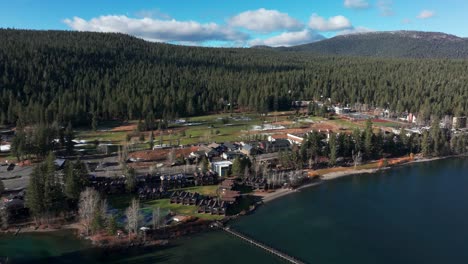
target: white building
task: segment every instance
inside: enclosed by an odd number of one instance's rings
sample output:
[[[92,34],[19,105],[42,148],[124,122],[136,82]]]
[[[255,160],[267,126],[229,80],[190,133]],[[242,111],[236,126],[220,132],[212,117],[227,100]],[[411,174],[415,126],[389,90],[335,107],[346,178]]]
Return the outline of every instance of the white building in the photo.
[[[7,152],[11,151],[11,145],[0,145],[0,152]]]
[[[219,176],[223,177],[228,176],[228,174],[232,166],[232,162],[230,161],[217,161],[219,162],[214,162],[210,165],[212,165],[212,170],[216,172]]]

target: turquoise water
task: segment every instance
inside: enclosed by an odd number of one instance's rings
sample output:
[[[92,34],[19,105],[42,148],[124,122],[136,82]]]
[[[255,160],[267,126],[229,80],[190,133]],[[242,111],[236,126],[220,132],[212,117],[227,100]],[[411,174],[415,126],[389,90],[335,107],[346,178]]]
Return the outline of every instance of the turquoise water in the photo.
[[[245,217],[232,224],[234,228],[309,263],[468,263],[468,159],[460,158],[413,164],[374,174],[349,176],[278,199],[261,207],[255,214]],[[38,234],[0,237],[0,256],[9,255],[15,263],[282,263],[279,259],[222,232],[211,232],[175,241],[170,247],[149,251],[130,251],[117,254],[93,250],[84,242],[71,239],[68,233],[61,232],[54,234]]]

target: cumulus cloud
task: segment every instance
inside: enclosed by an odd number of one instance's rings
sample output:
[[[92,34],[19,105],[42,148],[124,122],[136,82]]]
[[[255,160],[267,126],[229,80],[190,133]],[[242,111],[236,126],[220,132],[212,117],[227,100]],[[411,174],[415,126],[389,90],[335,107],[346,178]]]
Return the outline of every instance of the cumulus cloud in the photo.
[[[430,10],[422,10],[418,16],[417,17],[417,18],[422,19],[427,19],[432,17],[435,16],[435,12]]]
[[[383,16],[387,17],[388,16],[392,16],[394,15],[393,6],[393,1],[391,0],[380,0],[377,2],[377,6],[380,11],[380,15]]]
[[[344,5],[346,8],[355,9],[364,9],[369,7],[370,6],[368,2],[369,1],[363,0],[346,0],[344,1]]]
[[[316,14],[313,14],[310,19],[309,22],[309,27],[312,29],[320,31],[337,31],[341,30],[350,29],[352,28],[352,25],[350,21],[345,17],[341,15],[331,17],[327,19],[324,18]]]
[[[248,43],[252,46],[261,45],[265,45],[274,47],[283,46],[291,46],[309,43],[314,42],[325,39],[325,37],[317,33],[307,29],[295,32],[285,32],[275,36],[265,39],[254,39]]]
[[[150,41],[169,42],[188,42],[195,43],[207,41],[240,41],[247,40],[249,36],[246,34],[227,27],[221,26],[215,23],[208,23],[202,24],[198,22],[192,21],[163,20],[150,18],[132,18],[122,15],[108,15],[86,20],[76,16],[71,19],[65,19],[64,23],[74,30],[83,31],[106,32],[118,32],[136,36]]]
[[[276,10],[269,10],[261,8],[257,10],[251,10],[243,12],[229,19],[228,24],[233,27],[240,27],[257,32],[266,33],[281,30],[298,30],[303,28],[304,26],[302,23],[286,14],[287,13],[282,13]]]
[[[354,27],[354,28],[343,30],[337,33],[337,35],[344,35],[355,34],[364,33],[375,32],[375,30],[365,27]]]

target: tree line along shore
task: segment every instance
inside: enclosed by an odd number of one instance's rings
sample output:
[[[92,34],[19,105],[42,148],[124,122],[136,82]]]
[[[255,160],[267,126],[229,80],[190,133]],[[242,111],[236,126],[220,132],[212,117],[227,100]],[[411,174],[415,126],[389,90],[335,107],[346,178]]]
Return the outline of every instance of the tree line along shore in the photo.
[[[286,149],[262,149],[267,153],[243,154],[233,159],[224,176],[215,172],[216,157],[204,155],[193,160],[197,176],[191,178],[184,176],[163,182],[166,178],[157,170],[144,175],[138,175],[139,168],[129,158],[131,152],[120,149],[116,158],[121,176],[104,177],[100,180],[91,175],[86,157],[64,159],[65,164],[60,164],[54,153],[59,153],[66,156],[74,153],[74,133],[70,125],[62,131],[43,133],[50,136],[63,135],[63,139],[54,142],[45,156],[40,152],[22,153],[21,160],[33,156],[37,161],[30,176],[27,189],[16,200],[23,199],[25,207],[8,213],[8,202],[3,202],[1,218],[4,229],[16,223],[30,223],[35,229],[75,223],[72,227],[80,227],[81,235],[93,237],[97,243],[105,242],[121,243],[123,237],[140,240],[144,238],[163,239],[206,229],[212,221],[224,220],[251,211],[262,198],[267,201],[291,192],[295,188],[317,184],[312,180],[320,176],[325,180],[342,175],[371,171],[397,164],[413,161],[417,152],[419,157],[435,157],[466,153],[466,135],[454,135],[448,130],[440,127],[438,121],[433,122],[432,126],[421,135],[415,134],[407,135],[403,129],[399,135],[376,130],[369,118],[363,130],[357,128],[350,132],[313,131],[305,134],[301,144],[292,144]],[[261,150],[265,141],[259,139],[248,142]],[[227,211],[218,217],[220,210],[221,201],[230,201],[226,206]],[[271,156],[275,157],[267,162],[261,162],[262,155]],[[210,151],[226,147],[222,144],[213,144]],[[204,198],[206,203],[203,208],[210,211],[199,212]],[[166,158],[173,164],[174,157],[169,153]],[[34,137],[26,136],[17,140],[33,140]],[[175,194],[182,196],[177,198],[171,199]],[[149,142],[149,147],[154,146],[154,142]],[[14,145],[13,152],[18,151]],[[209,171],[212,178],[208,180]],[[193,205],[189,200],[194,199]]]

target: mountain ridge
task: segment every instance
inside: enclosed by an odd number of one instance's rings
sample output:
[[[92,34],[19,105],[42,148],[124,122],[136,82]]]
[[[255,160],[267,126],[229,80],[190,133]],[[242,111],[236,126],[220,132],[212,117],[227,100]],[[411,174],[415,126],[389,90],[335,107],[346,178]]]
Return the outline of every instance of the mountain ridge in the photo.
[[[468,39],[449,34],[438,32],[408,31],[386,31],[384,32],[376,32],[356,33],[345,35],[341,35],[321,41],[290,47],[280,47],[275,49],[283,51],[294,51],[309,52],[324,55],[331,55],[375,57],[406,58],[434,58],[457,59],[468,59]]]

